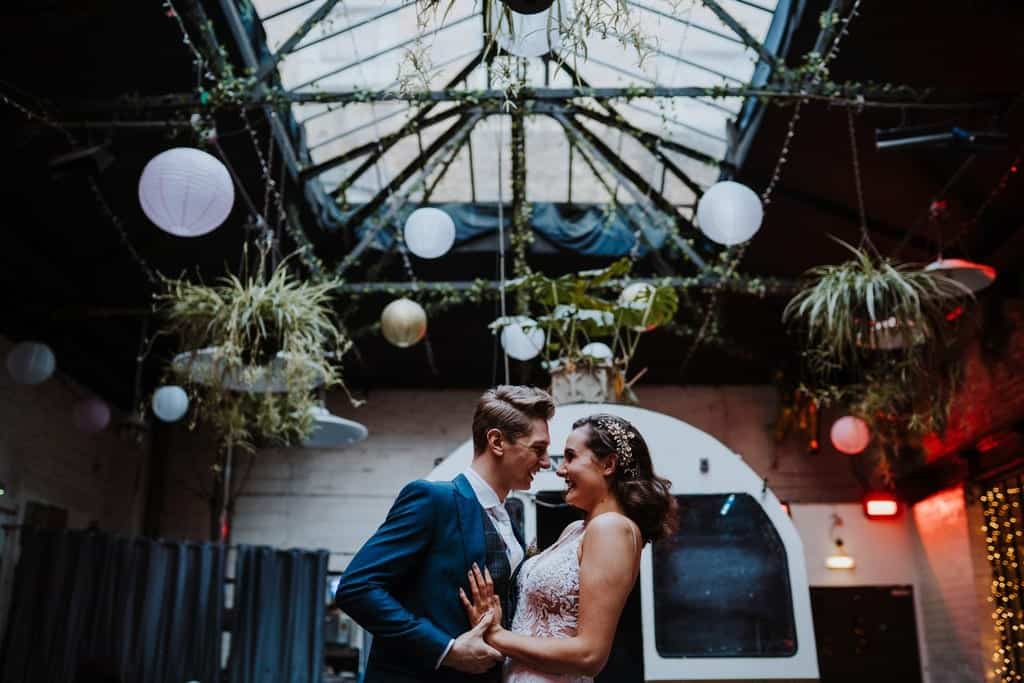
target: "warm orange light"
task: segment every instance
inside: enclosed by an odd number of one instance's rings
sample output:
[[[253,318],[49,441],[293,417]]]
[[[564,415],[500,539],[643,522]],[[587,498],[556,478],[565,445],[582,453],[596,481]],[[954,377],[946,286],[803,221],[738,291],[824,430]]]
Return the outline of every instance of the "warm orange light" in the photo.
[[[791,512],[789,504],[785,502],[781,502],[780,505],[785,514],[791,516]]]
[[[896,517],[900,511],[900,506],[898,500],[890,494],[881,494],[875,493],[868,496],[864,499],[863,504],[864,512],[869,519],[884,519]]]

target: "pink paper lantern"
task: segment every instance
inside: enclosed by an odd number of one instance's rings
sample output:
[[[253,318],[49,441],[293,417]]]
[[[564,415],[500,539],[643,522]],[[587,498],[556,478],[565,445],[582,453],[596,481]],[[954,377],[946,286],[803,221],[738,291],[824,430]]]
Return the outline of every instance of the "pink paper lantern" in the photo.
[[[97,398],[90,398],[82,400],[75,404],[72,414],[73,423],[78,430],[87,433],[96,433],[105,429],[109,424],[111,417],[111,412],[107,402]]]
[[[848,455],[857,455],[866,449],[870,441],[871,435],[867,424],[860,418],[853,416],[844,416],[837,420],[833,425],[830,432],[831,441],[836,450]]]

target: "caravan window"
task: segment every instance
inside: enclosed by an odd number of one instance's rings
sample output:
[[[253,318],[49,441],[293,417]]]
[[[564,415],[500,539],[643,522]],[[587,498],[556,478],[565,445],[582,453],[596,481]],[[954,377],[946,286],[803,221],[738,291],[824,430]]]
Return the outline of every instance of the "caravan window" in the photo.
[[[791,656],[797,652],[796,632],[786,552],[782,540],[763,509],[751,495],[743,493],[678,496],[680,527],[676,535],[653,546],[653,570],[656,649],[663,658],[700,657],[715,658]]]

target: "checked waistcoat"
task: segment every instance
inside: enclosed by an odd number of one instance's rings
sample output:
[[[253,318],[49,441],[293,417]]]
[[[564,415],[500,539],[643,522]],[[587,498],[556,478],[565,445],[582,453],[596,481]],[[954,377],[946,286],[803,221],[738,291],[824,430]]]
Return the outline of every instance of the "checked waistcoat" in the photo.
[[[512,573],[505,543],[502,537],[495,527],[486,511],[481,506],[481,511],[485,533],[486,564],[495,587],[495,591],[500,598],[503,618],[503,624],[506,628],[510,626],[514,607],[510,600],[512,580]]]

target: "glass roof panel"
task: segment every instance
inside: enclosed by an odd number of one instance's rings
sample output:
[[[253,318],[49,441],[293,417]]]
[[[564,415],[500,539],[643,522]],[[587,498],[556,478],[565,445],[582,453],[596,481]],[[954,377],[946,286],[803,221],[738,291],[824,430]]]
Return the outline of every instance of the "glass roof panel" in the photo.
[[[299,92],[420,89],[440,90],[484,50],[484,0],[441,0],[441,12],[423,12],[414,0],[341,0],[277,65],[285,89]],[[587,38],[585,55],[564,49],[559,53],[569,67],[592,87],[671,87],[739,85],[749,82],[760,55],[708,6],[697,0],[626,0],[632,21],[638,26],[644,59],[612,30],[605,38],[594,33]],[[599,115],[610,116],[606,103],[631,126],[696,152],[662,149],[679,169],[703,188],[718,180],[718,167],[699,158],[723,159],[727,149],[726,125],[742,110],[742,98],[679,97],[606,102],[581,99],[576,102]],[[295,116],[304,125],[313,163],[321,163],[401,129],[424,105],[382,100],[345,105],[312,103],[294,106]],[[432,201],[497,201],[497,144],[503,142],[503,197],[511,200],[508,116],[491,114],[480,120],[472,134],[474,183],[470,183],[469,147],[463,146],[436,189]],[[527,122],[528,201],[565,202],[569,197],[569,143],[560,124],[548,116],[529,116]],[[675,204],[692,204],[695,194],[636,140],[594,120],[578,113],[579,121],[598,134],[632,168]],[[327,0],[253,0],[266,32],[270,51],[277,51]],[[414,135],[400,141],[349,186],[348,202],[366,201],[417,156],[420,147]],[[717,4],[758,41],[765,40],[779,0],[717,0]],[[554,63],[533,57],[526,60],[525,79],[528,87],[571,87],[577,83]],[[608,192],[576,153],[572,166],[572,200],[606,202]],[[499,87],[501,78],[481,63],[457,88],[473,89]],[[329,192],[364,162],[362,156],[325,171],[318,179]],[[457,119],[453,117],[423,131],[423,145],[450,127]],[[433,116],[458,103],[435,104],[428,115]],[[619,189],[618,200],[627,204],[635,198]],[[414,59],[421,65],[420,73],[409,68]],[[557,0],[565,9],[572,0]]]

